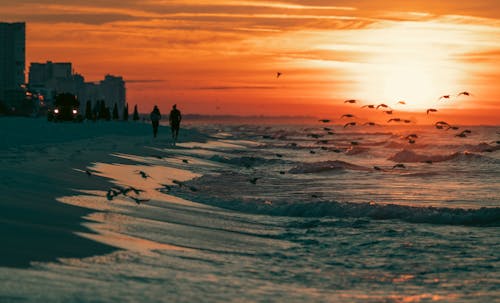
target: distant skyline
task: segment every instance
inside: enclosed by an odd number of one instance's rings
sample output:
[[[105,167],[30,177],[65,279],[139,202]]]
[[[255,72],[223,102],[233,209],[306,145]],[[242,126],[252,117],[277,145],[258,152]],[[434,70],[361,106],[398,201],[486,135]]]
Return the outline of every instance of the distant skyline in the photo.
[[[51,61],[58,62],[72,62],[76,72],[85,74],[87,80],[94,81],[109,73],[122,75],[127,82],[127,99],[129,104],[139,104],[140,111],[147,112],[157,103],[165,113],[174,102],[186,113],[254,115],[328,115],[336,117],[349,111],[368,116],[373,114],[358,107],[365,104],[389,103],[399,110],[411,111],[420,123],[426,123],[425,108],[439,108],[434,116],[454,118],[457,123],[499,124],[500,109],[500,2],[495,0],[464,2],[448,0],[436,2],[421,1],[255,1],[239,1],[223,0],[201,1],[172,0],[120,1],[29,1],[0,1],[0,20],[5,22],[26,21],[26,63]],[[462,91],[471,91],[472,97],[461,96],[452,100],[438,100],[439,96],[448,94],[455,95]],[[358,99],[360,104],[343,104],[344,99]],[[395,106],[398,100],[406,100],[406,105]]]

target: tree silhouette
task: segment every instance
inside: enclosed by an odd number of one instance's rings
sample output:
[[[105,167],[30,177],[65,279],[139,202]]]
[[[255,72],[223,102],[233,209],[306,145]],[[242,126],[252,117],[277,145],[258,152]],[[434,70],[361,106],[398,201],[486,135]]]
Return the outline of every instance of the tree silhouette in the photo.
[[[86,105],[85,115],[85,119],[90,120],[92,119],[92,114],[91,101],[89,100],[87,100]]]
[[[106,121],[110,121],[111,119],[111,109],[109,107],[105,107],[105,117]]]
[[[138,112],[137,103],[134,107],[133,120],[135,121],[139,120],[139,116]]]
[[[123,119],[124,121],[128,121],[129,112],[128,111],[128,102],[124,107],[123,115]]]
[[[119,119],[118,110],[117,103],[115,102],[113,109],[112,116],[113,120],[117,120]]]

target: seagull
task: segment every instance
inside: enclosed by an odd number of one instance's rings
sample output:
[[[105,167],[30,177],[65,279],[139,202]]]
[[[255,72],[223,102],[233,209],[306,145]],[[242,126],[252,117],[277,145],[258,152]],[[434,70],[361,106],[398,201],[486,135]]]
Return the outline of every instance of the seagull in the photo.
[[[392,169],[399,168],[406,168],[406,166],[404,164],[400,163],[396,164],[392,167]]]
[[[392,118],[387,121],[388,123],[392,121],[399,122],[401,122],[401,119],[399,118]]]
[[[403,122],[406,123],[410,123],[413,121],[406,119],[404,119]]]
[[[375,105],[363,105],[365,106],[361,106],[361,108],[366,108],[364,107],[374,109],[375,107]]]
[[[397,104],[401,104],[404,105],[407,103],[405,101],[401,100],[402,101],[398,101]]]
[[[461,95],[469,96],[473,95],[472,94],[466,91],[464,91],[459,93],[458,92],[457,97]]]
[[[355,116],[351,114],[345,114],[340,117],[341,118],[345,117],[350,118],[354,118]]]
[[[182,159],[183,164],[184,163],[188,163],[188,160],[186,159]]]
[[[327,123],[331,121],[332,120],[326,119],[321,119],[317,121],[325,123]]]
[[[460,128],[457,126],[449,126],[446,130],[452,129],[453,130],[457,130]]]
[[[344,129],[345,128],[349,126],[355,126],[356,124],[356,122],[348,122],[350,123],[347,123],[344,125]]]
[[[109,189],[106,195],[107,199],[111,201],[113,198],[120,194],[120,192],[115,190],[115,189],[111,188],[113,189]]]
[[[308,151],[312,154],[315,154],[316,152],[312,150]]]
[[[387,114],[392,115],[393,111],[392,110],[383,111]]]
[[[437,112],[437,109],[430,108],[428,109],[427,109],[426,113],[429,114],[429,112]]]
[[[356,103],[356,100],[354,99],[348,99],[350,100],[345,100],[344,103],[352,103],[350,104]]]
[[[142,192],[144,192],[144,190],[134,188],[134,187],[131,186],[125,189],[122,189],[121,192],[122,194],[127,195],[128,193],[128,192],[132,191],[137,195],[141,193]]]
[[[138,205],[144,202],[147,202],[151,200],[149,199],[144,199],[132,197],[130,197],[131,199],[135,201]]]
[[[276,78],[278,78],[283,74],[281,72],[277,72],[276,74]]]
[[[280,154],[276,154],[276,157],[281,158],[284,156]]]
[[[376,126],[375,125],[377,124],[373,122],[367,122],[362,125]]]
[[[448,99],[452,96],[448,95],[444,95],[440,97],[439,98],[438,100],[444,99]]]
[[[141,176],[142,178],[147,179],[149,177],[150,177],[146,172],[142,171],[138,171],[138,172]]]
[[[377,105],[376,108],[377,110],[379,107],[388,108],[388,106],[387,105],[382,103],[382,104]]]

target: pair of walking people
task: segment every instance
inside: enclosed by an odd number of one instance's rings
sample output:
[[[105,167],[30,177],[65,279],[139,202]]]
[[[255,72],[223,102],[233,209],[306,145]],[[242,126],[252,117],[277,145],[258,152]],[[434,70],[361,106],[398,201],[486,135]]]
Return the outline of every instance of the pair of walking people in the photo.
[[[176,104],[174,104],[170,113],[169,117],[169,121],[171,129],[172,134],[173,144],[175,145],[177,140],[179,131],[180,125],[182,118],[181,112],[177,109]],[[159,123],[161,119],[161,114],[159,108],[155,105],[150,115],[151,120],[153,129],[153,136],[156,138],[158,131]]]

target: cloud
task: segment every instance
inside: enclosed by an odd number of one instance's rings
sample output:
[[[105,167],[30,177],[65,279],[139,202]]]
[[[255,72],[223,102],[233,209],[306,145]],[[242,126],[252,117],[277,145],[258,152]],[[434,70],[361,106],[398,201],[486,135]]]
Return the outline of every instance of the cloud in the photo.
[[[192,89],[203,90],[268,90],[275,89],[278,87],[274,86],[207,86],[203,87],[196,87]]]

